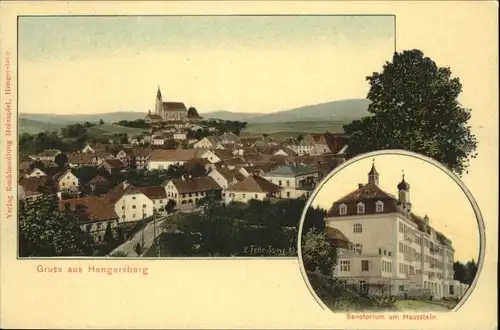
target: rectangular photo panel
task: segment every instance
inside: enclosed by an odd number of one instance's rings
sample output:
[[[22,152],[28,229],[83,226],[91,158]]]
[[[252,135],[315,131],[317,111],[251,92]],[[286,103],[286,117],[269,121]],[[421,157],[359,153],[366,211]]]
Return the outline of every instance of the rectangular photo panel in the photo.
[[[297,257],[297,240],[299,220],[308,198],[322,177],[346,160],[349,141],[343,130],[344,125],[367,116],[369,82],[366,77],[382,68],[395,52],[395,17],[390,15],[255,15],[202,16],[19,16],[18,21],[18,123],[18,258],[110,258],[227,258]]]

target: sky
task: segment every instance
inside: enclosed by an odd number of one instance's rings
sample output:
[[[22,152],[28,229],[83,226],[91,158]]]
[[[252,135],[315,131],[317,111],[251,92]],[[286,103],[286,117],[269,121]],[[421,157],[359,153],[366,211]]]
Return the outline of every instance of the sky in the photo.
[[[165,101],[181,101],[198,109],[200,113],[221,110],[264,113],[284,110],[300,106],[351,98],[366,98],[369,86],[365,77],[381,70],[384,63],[391,59],[394,49],[394,18],[389,16],[151,16],[95,17],[72,16],[68,17],[19,17],[19,107],[21,113],[50,113],[65,114],[128,111],[146,112],[154,106],[156,91],[159,85]]]
[[[470,202],[458,184],[446,173],[432,164],[407,155],[380,155],[373,157],[365,158],[349,165],[332,176],[324,185],[315,197],[312,203],[314,207],[319,206],[328,210],[336,200],[357,189],[359,183],[366,184],[373,161],[379,174],[379,186],[387,193],[397,196],[397,184],[402,180],[402,171],[404,171],[405,179],[410,185],[410,198],[413,213],[422,217],[427,215],[431,225],[450,239],[455,250],[455,259],[465,263],[473,258],[477,261],[479,254],[479,229],[477,220]]]

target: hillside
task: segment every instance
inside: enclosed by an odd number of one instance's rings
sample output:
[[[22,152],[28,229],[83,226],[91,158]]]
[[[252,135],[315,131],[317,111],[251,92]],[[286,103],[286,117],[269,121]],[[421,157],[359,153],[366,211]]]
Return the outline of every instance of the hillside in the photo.
[[[124,111],[118,112],[113,112],[97,114],[75,114],[71,115],[51,114],[40,114],[20,113],[20,118],[31,119],[40,122],[61,124],[66,125],[78,123],[89,122],[99,122],[101,118],[106,123],[111,123],[116,122],[122,120],[126,120],[130,121],[138,119],[143,119],[147,114],[142,112]]]
[[[223,111],[217,111],[204,113],[200,113],[200,117],[201,116],[208,119],[209,118],[215,118],[223,120],[238,121],[244,121],[248,118],[252,118],[261,115],[260,113],[241,113],[222,110]]]
[[[18,122],[19,126],[19,134],[27,133],[31,134],[35,134],[46,131],[50,132],[55,131],[60,132],[60,129],[66,125],[58,123],[45,122],[29,119],[24,118],[20,118]]]

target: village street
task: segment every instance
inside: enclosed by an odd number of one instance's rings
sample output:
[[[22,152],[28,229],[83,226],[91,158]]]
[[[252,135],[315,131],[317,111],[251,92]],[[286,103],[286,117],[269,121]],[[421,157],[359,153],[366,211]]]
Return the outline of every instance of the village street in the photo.
[[[129,257],[136,257],[137,253],[134,251],[134,247],[137,243],[142,244],[142,236],[144,231],[144,243],[143,254],[153,245],[155,232],[156,230],[156,237],[158,237],[162,231],[161,225],[169,218],[174,214],[169,214],[164,216],[159,216],[154,222],[152,221],[145,226],[143,230],[139,230],[132,238],[116,248],[109,254],[112,255],[118,253],[122,253]],[[155,226],[155,222],[156,224],[156,229]]]

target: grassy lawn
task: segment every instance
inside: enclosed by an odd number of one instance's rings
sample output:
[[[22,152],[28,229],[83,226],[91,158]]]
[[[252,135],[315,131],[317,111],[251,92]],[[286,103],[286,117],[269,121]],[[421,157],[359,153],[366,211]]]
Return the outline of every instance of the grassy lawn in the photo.
[[[331,121],[304,121],[302,122],[289,122],[267,123],[249,123],[247,127],[242,132],[243,136],[248,136],[264,134],[271,134],[274,136],[279,136],[283,135],[288,137],[292,135],[296,135],[300,132],[309,133],[323,133],[327,131],[334,133],[343,133],[343,126],[347,122]]]

